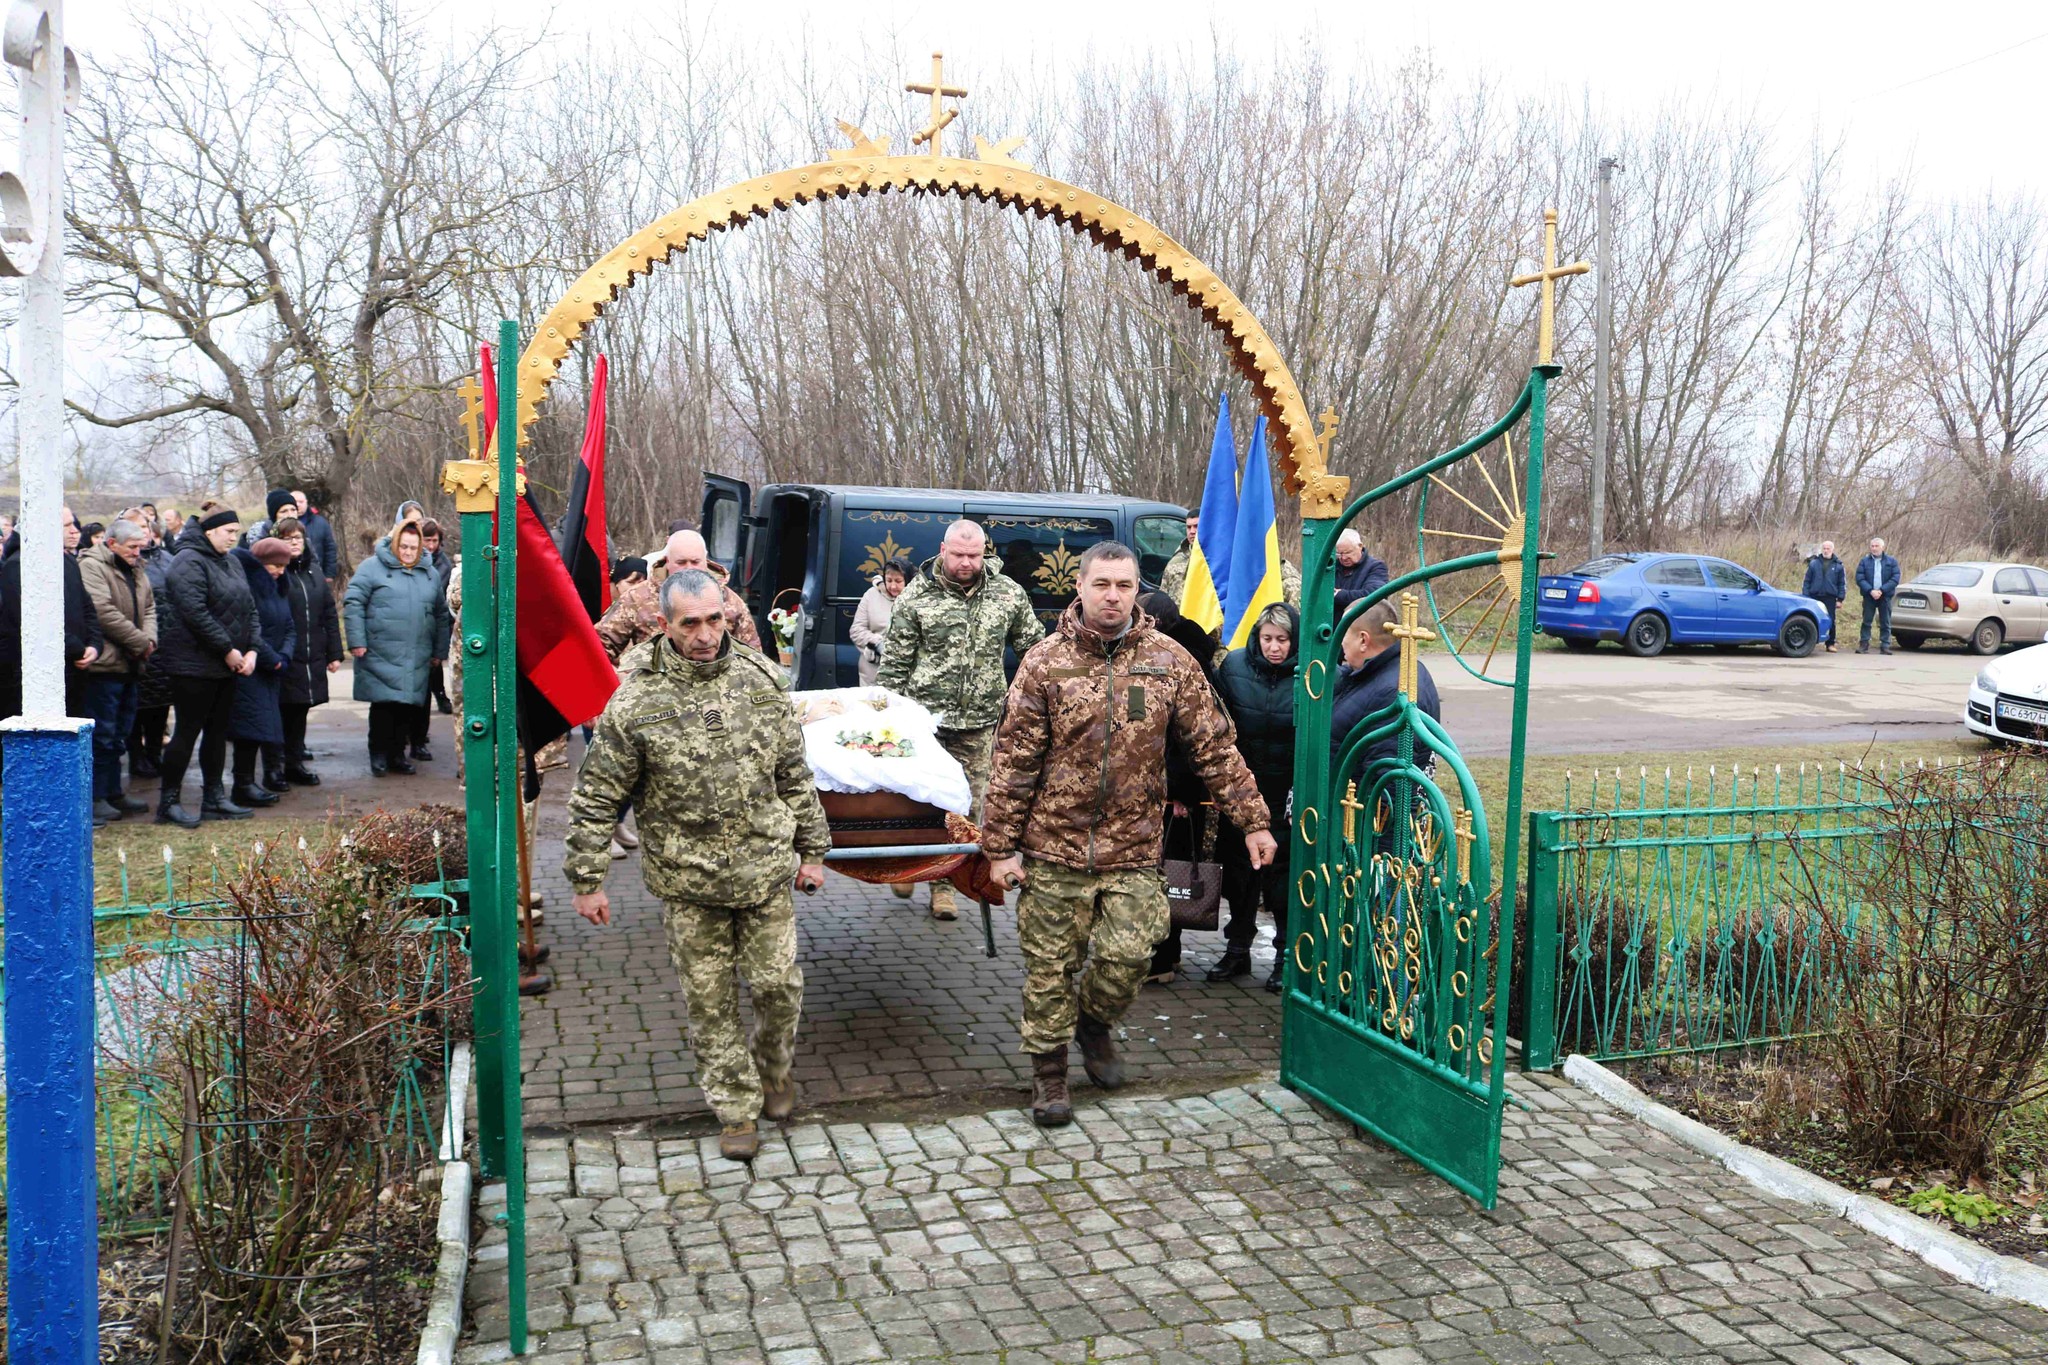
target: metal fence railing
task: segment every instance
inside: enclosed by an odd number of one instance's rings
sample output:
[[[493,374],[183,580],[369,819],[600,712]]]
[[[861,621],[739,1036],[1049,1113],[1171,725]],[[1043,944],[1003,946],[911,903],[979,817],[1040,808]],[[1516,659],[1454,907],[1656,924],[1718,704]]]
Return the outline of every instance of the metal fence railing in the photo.
[[[1575,802],[1568,780],[1565,810],[1533,812],[1529,825],[1528,918],[1518,969],[1516,1022],[1529,1069],[1549,1068],[1570,1052],[1607,1060],[1756,1046],[1824,1033],[1843,955],[1874,923],[1865,892],[1880,837],[1898,826],[1884,768],[1802,765],[1795,769],[1595,775]]]
[[[239,942],[231,901],[221,893],[218,862],[182,886],[170,847],[164,848],[163,895],[153,899],[131,875],[125,851],[120,860],[118,890],[94,910],[96,1027],[95,1116],[99,1222],[102,1238],[158,1231],[169,1217],[173,1183],[168,1154],[175,1152],[182,1118],[181,1098],[154,1067],[155,1016],[192,991],[204,972],[195,968],[208,955],[236,954]],[[430,1158],[441,1141],[432,1089],[446,1073],[457,1037],[467,1026],[466,1008],[441,1012],[430,1021],[438,1036],[421,1050],[440,1057],[438,1072],[424,1062],[412,1061],[393,1081],[385,1125],[392,1146]],[[406,987],[422,1000],[445,997],[469,976],[463,881],[443,879],[409,888],[421,914],[408,927],[427,938],[426,970]],[[5,1227],[5,1162],[0,1159],[0,1229]],[[0,1067],[4,1067],[4,1038],[0,1038]]]

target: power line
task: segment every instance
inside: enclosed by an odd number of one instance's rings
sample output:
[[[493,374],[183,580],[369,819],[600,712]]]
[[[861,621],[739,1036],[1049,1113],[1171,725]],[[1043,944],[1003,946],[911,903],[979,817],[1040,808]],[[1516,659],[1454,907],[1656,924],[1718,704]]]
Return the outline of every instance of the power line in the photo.
[[[1967,68],[1998,57],[2048,38],[2048,29],[2000,49],[1965,61],[1941,70],[1909,80],[1869,95],[1859,97],[1850,103],[1859,103],[1884,96]]]

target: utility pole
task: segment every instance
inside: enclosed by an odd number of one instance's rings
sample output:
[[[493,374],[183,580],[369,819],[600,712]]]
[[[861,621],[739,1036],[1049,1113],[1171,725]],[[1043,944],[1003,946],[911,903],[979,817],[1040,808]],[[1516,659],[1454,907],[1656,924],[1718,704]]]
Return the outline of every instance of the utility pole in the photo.
[[[1606,482],[1610,420],[1610,360],[1612,316],[1611,249],[1611,187],[1613,171],[1622,167],[1617,157],[1601,157],[1598,163],[1599,182],[1597,204],[1596,278],[1596,343],[1594,420],[1589,518],[1589,557],[1598,557],[1604,553],[1604,529]]]
[[[20,362],[17,423],[21,491],[20,542],[22,713],[2,724],[8,795],[0,816],[0,895],[11,909],[5,947],[8,1350],[20,1365],[90,1365],[98,1359],[98,1243],[95,1147],[95,1020],[92,916],[91,721],[67,717],[63,647],[65,576],[60,524],[64,462],[64,123],[77,86],[77,64],[63,42],[62,0],[16,0],[6,7],[0,54],[20,85],[19,173],[0,176],[0,275],[24,280],[15,343]]]

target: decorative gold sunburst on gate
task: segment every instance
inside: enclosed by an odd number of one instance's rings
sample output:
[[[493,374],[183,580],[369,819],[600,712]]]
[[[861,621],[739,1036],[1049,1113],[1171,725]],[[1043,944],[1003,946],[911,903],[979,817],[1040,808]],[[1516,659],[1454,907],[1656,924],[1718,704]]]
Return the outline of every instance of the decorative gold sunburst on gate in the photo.
[[[1526,524],[1523,473],[1510,436],[1504,433],[1497,446],[1480,450],[1428,477],[1419,506],[1418,558],[1423,566],[1482,555],[1485,560],[1429,581],[1425,590],[1439,640],[1464,668],[1485,681],[1513,685]]]

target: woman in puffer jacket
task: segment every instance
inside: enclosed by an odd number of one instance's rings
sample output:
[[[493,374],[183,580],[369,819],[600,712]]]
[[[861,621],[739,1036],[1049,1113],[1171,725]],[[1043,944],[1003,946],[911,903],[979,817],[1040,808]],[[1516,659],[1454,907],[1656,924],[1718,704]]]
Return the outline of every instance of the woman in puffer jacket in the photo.
[[[1267,608],[1258,618],[1252,642],[1228,655],[1219,671],[1219,687],[1237,728],[1237,747],[1256,780],[1275,832],[1285,832],[1295,761],[1294,688],[1298,655],[1299,615],[1292,607],[1281,604]],[[1265,869],[1252,870],[1241,836],[1226,823],[1217,843],[1223,854],[1225,895],[1230,905],[1225,954],[1207,974],[1207,980],[1221,983],[1252,971],[1250,951],[1256,937],[1258,912],[1262,901],[1275,925],[1275,960],[1265,988],[1278,992],[1287,942],[1288,866],[1284,856]]]
[[[267,536],[232,553],[244,573],[257,608],[258,625],[256,670],[237,681],[231,724],[234,748],[232,800],[241,805],[258,807],[276,804],[287,787],[284,776],[285,738],[281,713],[282,685],[296,650],[296,634],[291,607],[284,594],[282,577],[293,556],[292,547],[279,538]],[[262,759],[260,782],[256,765]]]
[[[237,512],[209,499],[181,530],[158,604],[159,645],[154,661],[170,679],[175,726],[161,758],[158,821],[196,828],[202,817],[244,819],[253,811],[230,800],[223,780],[236,680],[254,673],[257,663],[258,613],[244,573],[229,554],[241,532]],[[202,805],[199,814],[188,813],[180,803],[180,786],[196,746],[202,767]]]
[[[343,611],[345,635],[355,661],[353,697],[370,704],[369,748],[371,772],[411,774],[418,770],[407,755],[408,744],[419,732],[428,702],[430,670],[446,658],[453,622],[438,572],[424,557],[419,523],[405,520],[377,544],[374,554],[358,566],[346,592]],[[414,756],[431,759],[423,745],[412,745]]]

